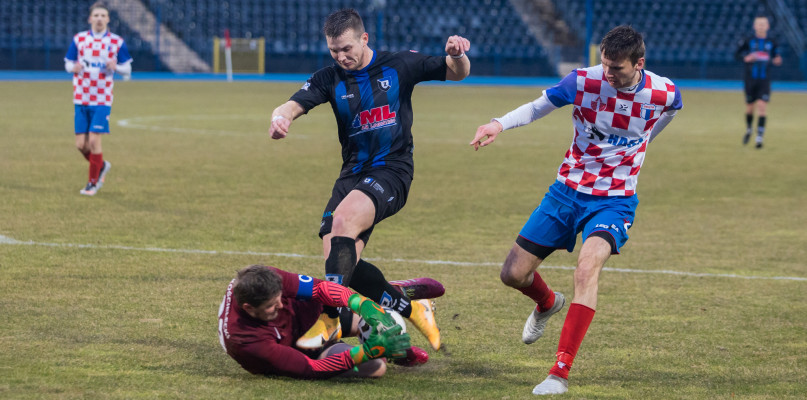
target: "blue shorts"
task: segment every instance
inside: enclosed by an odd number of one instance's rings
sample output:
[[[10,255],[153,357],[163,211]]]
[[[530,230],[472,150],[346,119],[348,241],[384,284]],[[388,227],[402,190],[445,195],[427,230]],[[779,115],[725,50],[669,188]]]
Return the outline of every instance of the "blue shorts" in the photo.
[[[109,125],[109,118],[111,110],[111,106],[95,106],[75,105],[75,134],[97,133],[101,134],[110,132]]]
[[[593,233],[600,232],[611,235],[614,240],[613,254],[618,254],[620,249],[628,240],[627,231],[633,223],[638,200],[637,196],[598,196],[580,193],[557,180],[550,188],[539,206],[535,209],[519,235],[528,241],[547,248],[566,249],[571,253],[574,248],[577,234],[583,232],[583,242]]]

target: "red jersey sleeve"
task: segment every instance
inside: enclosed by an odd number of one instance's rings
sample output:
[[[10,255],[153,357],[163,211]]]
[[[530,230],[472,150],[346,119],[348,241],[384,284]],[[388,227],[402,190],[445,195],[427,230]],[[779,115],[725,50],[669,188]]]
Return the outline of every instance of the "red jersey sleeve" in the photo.
[[[355,365],[349,351],[334,354],[322,359],[314,360],[294,348],[273,343],[257,342],[251,345],[245,346],[240,353],[242,363],[261,367],[257,370],[250,370],[250,372],[268,375],[279,375],[305,379],[326,379],[352,369]]]
[[[313,286],[312,297],[316,300],[327,306],[340,307],[344,307],[348,306],[348,299],[354,292],[347,288],[339,284],[327,281],[321,281]]]
[[[342,307],[348,306],[348,299],[354,292],[347,288],[338,284],[304,275],[287,272],[274,267],[268,267],[282,276],[283,286],[283,296],[295,298],[299,300],[312,300],[317,301],[327,306]]]

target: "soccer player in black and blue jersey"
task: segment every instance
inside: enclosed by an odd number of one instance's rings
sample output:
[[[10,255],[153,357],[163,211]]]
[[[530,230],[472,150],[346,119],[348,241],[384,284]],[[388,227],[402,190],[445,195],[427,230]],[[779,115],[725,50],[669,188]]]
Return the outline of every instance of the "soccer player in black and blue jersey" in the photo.
[[[756,144],[756,148],[763,148],[763,136],[765,131],[767,102],[769,101],[771,84],[770,69],[771,64],[778,66],[782,64],[782,59],[776,42],[767,36],[770,26],[768,18],[764,16],[757,16],[754,20],[753,25],[754,35],[741,41],[735,55],[738,60],[742,60],[745,64],[745,73],[744,84],[746,100],[746,124],[747,128],[743,138],[743,145],[748,143],[752,133],[752,126],[755,107],[758,116]]]
[[[343,166],[324,211],[320,232],[326,263],[326,278],[349,287],[408,318],[427,338],[435,351],[441,347],[440,334],[435,324],[431,302],[427,300],[412,301],[388,283],[379,269],[360,257],[376,223],[398,212],[405,204],[414,172],[412,127],[413,120],[411,98],[414,87],[419,82],[433,80],[462,80],[470,74],[470,61],[466,55],[471,43],[460,35],[447,38],[444,56],[429,56],[410,51],[395,52],[375,51],[368,46],[369,37],[359,14],[354,9],[343,9],[328,15],[323,28],[330,54],[336,63],[315,72],[291,99],[274,110],[269,134],[274,139],[286,138],[293,120],[321,104],[330,103],[337,121],[339,140],[342,146]],[[297,342],[298,347],[309,348],[317,347],[340,336],[336,310],[327,310],[318,323]]]

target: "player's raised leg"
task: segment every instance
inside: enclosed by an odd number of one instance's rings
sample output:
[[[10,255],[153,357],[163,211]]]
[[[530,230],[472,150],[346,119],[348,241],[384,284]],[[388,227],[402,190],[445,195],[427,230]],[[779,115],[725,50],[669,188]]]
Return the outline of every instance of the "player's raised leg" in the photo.
[[[375,206],[372,200],[363,192],[356,190],[352,190],[340,201],[330,217],[331,231],[323,236],[323,251],[326,258],[325,267],[327,280],[335,282],[345,286],[349,286],[360,254],[364,247],[364,242],[356,239],[360,233],[372,227],[375,215]],[[332,307],[326,307],[319,320],[296,343],[299,348],[314,349],[319,348],[326,343],[341,337],[340,325],[337,320],[339,311]]]

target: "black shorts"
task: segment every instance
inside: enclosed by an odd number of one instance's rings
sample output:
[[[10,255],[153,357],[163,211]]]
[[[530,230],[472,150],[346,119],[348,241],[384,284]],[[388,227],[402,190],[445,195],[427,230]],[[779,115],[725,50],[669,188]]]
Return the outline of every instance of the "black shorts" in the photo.
[[[757,100],[761,100],[768,102],[770,98],[771,86],[771,81],[768,79],[745,79],[745,86],[746,104],[751,104]]]
[[[402,209],[406,202],[412,179],[411,175],[403,171],[392,168],[379,168],[355,175],[344,176],[337,179],[332,190],[332,195],[324,210],[319,234],[320,238],[331,232],[333,220],[333,212],[345,197],[353,190],[360,190],[373,200],[375,207],[375,216],[373,225],[357,237],[367,243],[375,225],[381,221],[395,214]]]

